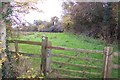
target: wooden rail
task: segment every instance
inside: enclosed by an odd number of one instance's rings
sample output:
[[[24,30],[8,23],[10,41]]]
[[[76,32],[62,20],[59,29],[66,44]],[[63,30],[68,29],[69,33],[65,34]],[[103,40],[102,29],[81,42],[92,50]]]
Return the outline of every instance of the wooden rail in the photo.
[[[112,67],[114,69],[120,69],[120,65],[118,64],[113,64]],[[113,51],[113,55],[116,59],[116,57],[119,59],[118,57],[120,57],[120,53],[114,52]]]
[[[42,45],[42,43],[41,42],[29,41],[17,40],[8,40],[9,43],[13,43],[17,42],[20,43],[25,44],[38,45]]]
[[[93,50],[81,49],[69,48],[62,47],[56,46],[47,46],[47,48],[51,49],[60,50],[64,50],[73,51],[87,53],[85,52],[94,53],[98,53],[103,54],[103,51],[97,50]]]
[[[51,61],[52,63],[65,65],[78,67],[85,67],[91,69],[89,68],[97,69],[101,69],[101,67],[96,66],[86,65],[74,64],[62,62],[55,61]]]
[[[68,72],[71,73],[76,73],[83,74],[84,73],[85,74],[97,76],[95,75],[102,75],[99,73],[92,72],[82,71],[72,70],[59,68],[52,68],[53,70],[62,71]]]
[[[120,65],[114,64],[113,65],[113,69],[120,69]]]
[[[87,59],[85,58],[79,58],[71,56],[69,56],[61,54],[50,54],[53,56],[57,57],[68,58],[76,60],[85,60]],[[91,61],[103,62],[103,60],[99,59],[91,58],[89,58],[86,60]]]
[[[116,57],[120,57],[120,53],[114,52],[113,51],[113,56]]]

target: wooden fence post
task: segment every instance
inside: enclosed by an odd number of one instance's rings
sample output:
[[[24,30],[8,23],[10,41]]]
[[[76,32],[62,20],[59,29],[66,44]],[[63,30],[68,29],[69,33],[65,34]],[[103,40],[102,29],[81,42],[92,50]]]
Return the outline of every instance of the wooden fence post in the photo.
[[[44,75],[46,78],[47,74],[46,73],[50,71],[50,59],[51,53],[50,55],[51,51],[51,50],[46,48],[48,47],[46,46],[51,45],[50,41],[48,44],[48,37],[44,37],[43,35],[42,39],[42,43],[41,54],[42,52],[41,59],[41,70],[43,71],[41,71]]]
[[[19,58],[18,54],[19,52],[18,43],[19,42],[15,41],[15,56],[18,63]]]
[[[49,72],[51,71],[51,65],[50,67],[51,63],[51,49],[47,49],[46,62],[46,71]],[[48,40],[48,45],[46,46],[51,46],[53,44],[49,41]]]
[[[112,55],[113,51],[113,48],[111,47],[105,47],[104,50],[104,61],[103,74],[103,78],[111,78],[112,76],[111,77],[112,71],[112,63],[113,53]]]

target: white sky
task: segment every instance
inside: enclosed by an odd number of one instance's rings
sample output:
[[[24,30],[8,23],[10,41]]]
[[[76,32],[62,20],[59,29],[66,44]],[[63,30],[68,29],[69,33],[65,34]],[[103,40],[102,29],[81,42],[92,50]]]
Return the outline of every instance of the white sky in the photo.
[[[46,1],[42,3],[40,2],[39,1],[37,5],[36,5],[39,9],[43,10],[43,13],[40,13],[36,11],[30,11],[30,14],[27,14],[25,17],[25,18],[28,22],[33,23],[34,20],[40,20],[38,19],[43,20],[50,21],[51,17],[56,16],[60,18],[61,18],[62,12],[62,0],[46,0]]]

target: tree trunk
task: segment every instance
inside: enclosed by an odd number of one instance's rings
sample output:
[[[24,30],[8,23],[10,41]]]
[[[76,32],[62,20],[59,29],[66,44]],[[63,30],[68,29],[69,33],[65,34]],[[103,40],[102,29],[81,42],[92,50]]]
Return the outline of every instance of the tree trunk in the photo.
[[[0,20],[1,25],[0,26],[0,40],[1,44],[0,45],[0,49],[4,49],[2,50],[6,49],[6,27],[3,21],[4,20]],[[1,52],[0,57],[1,59],[6,56],[6,53],[5,52]],[[0,72],[1,70],[0,74],[0,78],[2,78],[2,67],[1,65]]]

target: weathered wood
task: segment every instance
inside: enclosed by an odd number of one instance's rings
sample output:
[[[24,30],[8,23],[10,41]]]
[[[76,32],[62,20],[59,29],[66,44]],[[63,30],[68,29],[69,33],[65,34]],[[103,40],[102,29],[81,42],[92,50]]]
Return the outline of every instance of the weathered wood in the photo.
[[[38,45],[42,45],[42,43],[41,42],[29,41],[17,40],[8,40],[10,44],[11,43],[15,43],[17,41],[19,43],[25,44]]]
[[[15,41],[15,52],[18,53],[19,52],[18,43],[19,42]]]
[[[112,63],[113,51],[112,53],[113,49],[112,47],[105,47],[104,50],[104,61],[103,74],[103,78],[111,78],[112,68]]]
[[[6,26],[3,20],[0,19],[0,49],[3,49],[3,48],[6,49]],[[2,52],[0,55],[0,59],[1,59],[6,56],[6,53],[3,54]],[[3,75],[4,77],[4,74],[2,74],[2,67],[0,70],[0,78],[1,80]],[[5,63],[4,62],[5,65],[3,66],[7,67],[9,66]],[[1,52],[3,50],[0,51]],[[3,8],[2,9],[3,11]],[[2,61],[2,63],[3,63],[3,62]]]
[[[68,48],[61,47],[57,46],[47,46],[47,48],[51,49],[62,50],[73,51],[87,53],[85,52],[94,53],[98,53],[103,54],[103,51],[96,50],[92,50],[82,49]]]
[[[47,72],[51,72],[51,49],[47,49],[47,53],[46,60],[46,70]],[[47,45],[50,46],[53,44],[50,42],[48,42]]]
[[[41,56],[41,70],[45,77],[47,76],[46,71],[47,73],[47,66],[46,68],[47,60],[47,48],[46,48],[48,40],[48,37],[44,37],[43,35],[42,39],[42,43],[41,52],[42,53]]]
[[[101,67],[88,65],[89,66],[77,64],[72,64],[64,62],[52,61],[52,63],[59,64],[61,64],[65,66],[65,65],[70,66],[83,67],[91,68],[96,69],[101,69]]]
[[[113,65],[113,69],[120,69],[120,65],[114,64]]]
[[[80,58],[72,56],[69,56],[61,54],[51,54],[52,56],[65,58],[69,58],[75,60],[86,60],[86,58]],[[104,61],[100,59],[88,58],[88,61],[93,61],[102,62]]]
[[[0,20],[0,24],[1,22],[0,27],[0,52],[4,50],[2,49],[6,49],[6,25],[5,25],[3,20]],[[0,58],[5,57],[6,53],[2,54],[1,53]]]
[[[15,51],[16,53],[15,54],[17,62],[18,62],[19,58],[18,54],[19,52],[18,43],[19,42],[15,41]]]
[[[96,73],[92,72],[82,71],[72,70],[60,68],[51,68],[54,70],[67,72],[74,73],[84,74],[82,73],[86,74],[91,75],[97,76],[95,75],[100,75],[100,73]]]
[[[1,22],[2,27],[1,25],[0,28],[0,42],[1,40],[0,48],[6,48],[6,24],[5,26],[4,21],[0,20]]]

